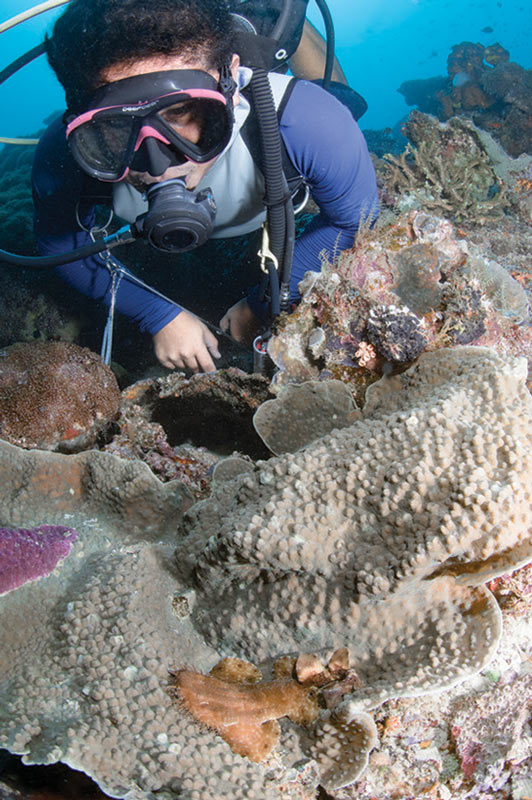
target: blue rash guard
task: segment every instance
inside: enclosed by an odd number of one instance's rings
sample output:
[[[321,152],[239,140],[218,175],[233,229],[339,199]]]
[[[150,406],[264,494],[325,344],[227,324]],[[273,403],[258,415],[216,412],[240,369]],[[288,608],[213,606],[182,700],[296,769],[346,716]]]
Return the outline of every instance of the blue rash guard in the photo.
[[[291,161],[307,182],[321,211],[296,242],[291,281],[291,296],[294,301],[300,298],[296,287],[308,269],[320,271],[320,253],[340,251],[351,246],[361,218],[368,215],[377,216],[378,203],[375,172],[363,135],[348,109],[331,95],[312,83],[297,80],[283,109],[280,124],[281,135]],[[41,139],[37,149],[32,174],[35,209],[35,233],[41,254],[48,255],[69,251],[90,242],[89,234],[78,225],[78,217],[88,230],[94,223],[95,206],[99,203],[111,204],[112,185],[89,178],[79,169],[68,151],[63,123],[59,119],[51,124]],[[116,298],[116,309],[130,318],[153,336],[176,316],[182,309],[126,279],[120,283]],[[56,272],[80,292],[106,304],[110,303],[111,277],[100,255],[92,257],[56,268]],[[251,289],[247,301],[258,316],[262,316],[257,291]]]

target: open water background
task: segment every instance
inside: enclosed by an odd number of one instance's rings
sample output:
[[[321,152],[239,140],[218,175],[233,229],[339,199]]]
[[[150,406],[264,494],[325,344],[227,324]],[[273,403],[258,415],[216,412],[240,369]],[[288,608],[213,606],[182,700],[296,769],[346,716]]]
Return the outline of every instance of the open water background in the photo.
[[[335,24],[337,45],[336,52],[351,85],[365,97],[369,104],[369,110],[361,121],[361,127],[377,129],[396,125],[410,110],[397,90],[403,81],[446,74],[446,60],[452,46],[463,41],[481,42],[484,46],[497,42],[510,51],[511,60],[532,69],[532,15],[529,0],[368,0],[328,0]],[[45,60],[43,56],[0,87],[0,136],[15,136],[37,131],[52,112],[63,108],[62,92]],[[41,15],[2,34],[0,41],[0,69],[39,42],[61,12],[60,8]],[[0,0],[0,17],[2,21],[31,7],[31,1]],[[309,1],[309,18],[321,28],[321,18],[314,1]]]

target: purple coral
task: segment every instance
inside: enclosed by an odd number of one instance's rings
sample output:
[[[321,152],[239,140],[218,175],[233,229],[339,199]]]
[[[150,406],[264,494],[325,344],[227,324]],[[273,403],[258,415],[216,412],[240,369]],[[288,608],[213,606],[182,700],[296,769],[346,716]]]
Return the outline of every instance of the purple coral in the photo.
[[[425,348],[426,343],[421,320],[405,306],[401,307],[393,305],[380,305],[372,308],[369,315],[366,327],[367,338],[374,347],[376,352],[391,362],[409,362],[415,360]]]
[[[0,595],[8,592],[21,586],[26,583],[48,575],[54,570],[58,563],[69,554],[72,544],[77,537],[77,533],[72,529],[64,526],[42,525],[31,529],[18,528],[14,529],[0,528]]]

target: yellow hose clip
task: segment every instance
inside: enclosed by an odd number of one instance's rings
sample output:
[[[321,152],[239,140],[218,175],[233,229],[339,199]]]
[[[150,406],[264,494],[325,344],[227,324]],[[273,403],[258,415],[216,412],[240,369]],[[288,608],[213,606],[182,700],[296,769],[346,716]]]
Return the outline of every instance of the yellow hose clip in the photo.
[[[257,254],[260,258],[260,265],[261,269],[265,274],[270,275],[266,266],[266,260],[269,259],[274,265],[276,270],[278,271],[279,267],[278,259],[277,258],[270,249],[269,244],[269,236],[266,223],[263,223],[262,228],[262,242],[261,247]]]

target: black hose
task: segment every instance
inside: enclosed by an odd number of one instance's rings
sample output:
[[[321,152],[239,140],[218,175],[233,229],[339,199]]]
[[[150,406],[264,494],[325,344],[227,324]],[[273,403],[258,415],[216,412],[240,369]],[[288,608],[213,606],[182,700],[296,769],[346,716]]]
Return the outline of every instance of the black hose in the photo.
[[[43,53],[45,52],[45,43],[42,42],[12,62],[0,72],[0,84],[1,84],[18,71]]]
[[[105,250],[109,250],[118,245],[133,241],[134,238],[128,230],[127,233],[118,233],[105,239],[76,249],[66,253],[62,253],[51,256],[36,257],[17,255],[0,249],[0,261],[12,265],[31,268],[50,268],[59,266],[79,260],[101,252]]]
[[[293,205],[283,168],[281,136],[270,84],[266,71],[255,68],[250,86],[253,101],[259,122],[263,168],[265,179],[266,195],[265,199],[268,210],[269,247],[278,260],[279,271],[276,275],[275,288],[271,287],[271,311],[273,319],[282,311],[290,311],[290,279],[292,267],[295,237],[295,221]],[[269,269],[270,279],[274,275]],[[279,295],[279,282],[282,290]]]
[[[326,37],[326,57],[323,82],[322,86],[327,91],[331,80],[334,66],[335,50],[335,36],[333,20],[326,2],[326,0],[316,0],[316,3],[322,15],[325,27]]]
[[[295,241],[295,215],[291,196],[287,202],[285,208],[286,231],[284,256],[281,275],[280,296],[280,311],[290,312],[290,281],[292,269]]]
[[[271,315],[273,319],[279,316],[281,310],[280,305],[279,280],[275,266],[270,259],[267,263],[267,267],[269,276],[270,296],[271,306]]]
[[[265,202],[268,210],[269,228],[269,247],[281,264],[283,258],[285,237],[285,215],[283,205],[286,199],[285,182],[282,161],[282,151],[278,120],[271,88],[266,71],[257,67],[253,72],[250,88],[254,107],[259,121],[259,134],[261,142],[262,164],[265,180]]]

